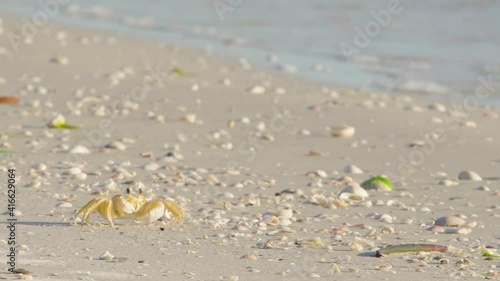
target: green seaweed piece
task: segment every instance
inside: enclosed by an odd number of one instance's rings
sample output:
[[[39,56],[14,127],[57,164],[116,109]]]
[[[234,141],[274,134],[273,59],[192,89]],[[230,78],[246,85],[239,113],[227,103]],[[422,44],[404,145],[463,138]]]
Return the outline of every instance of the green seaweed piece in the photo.
[[[482,256],[492,258],[500,258],[500,254],[496,254],[493,252],[489,250],[483,245],[482,244],[481,250]]]
[[[366,189],[379,189],[384,190],[391,191],[395,190],[392,184],[389,180],[388,178],[381,176],[377,176],[369,179],[362,183],[361,186],[362,187]]]
[[[80,127],[72,125],[70,125],[65,123],[63,124],[53,125],[49,126],[49,128],[58,129],[80,129]]]
[[[178,68],[174,68],[173,70],[172,68],[171,74],[179,76],[184,76],[185,74],[183,70],[182,72],[182,70]]]

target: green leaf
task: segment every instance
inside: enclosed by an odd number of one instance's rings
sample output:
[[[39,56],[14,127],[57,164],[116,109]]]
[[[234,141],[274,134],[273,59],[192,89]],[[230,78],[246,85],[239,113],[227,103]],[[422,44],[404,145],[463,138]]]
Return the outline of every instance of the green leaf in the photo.
[[[390,191],[394,190],[394,188],[391,182],[386,177],[380,176],[376,176],[362,183],[361,186],[366,189],[373,189]]]

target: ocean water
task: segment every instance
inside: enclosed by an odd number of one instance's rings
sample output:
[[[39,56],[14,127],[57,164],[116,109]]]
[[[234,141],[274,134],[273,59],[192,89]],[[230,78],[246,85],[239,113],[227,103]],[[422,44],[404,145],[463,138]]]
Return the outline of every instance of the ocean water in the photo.
[[[244,57],[261,67],[284,68],[295,71],[297,75],[345,86],[395,93],[426,95],[438,98],[457,99],[474,96],[481,80],[492,81],[488,98],[479,101],[494,104],[500,104],[500,11],[500,1],[484,0],[397,1],[359,0],[340,1],[328,0],[164,0],[2,0],[0,4],[0,11],[19,13],[30,19],[45,8],[40,4],[57,1],[67,3],[58,7],[58,12],[50,16],[50,20],[83,26],[121,32],[150,37],[171,43],[204,48],[208,46],[218,53],[236,57]]]

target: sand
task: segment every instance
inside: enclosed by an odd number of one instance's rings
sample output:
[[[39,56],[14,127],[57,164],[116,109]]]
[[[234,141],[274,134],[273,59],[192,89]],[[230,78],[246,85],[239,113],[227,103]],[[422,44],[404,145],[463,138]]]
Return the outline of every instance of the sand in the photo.
[[[13,277],[37,280],[321,280],[343,279],[405,280],[462,279],[499,271],[500,259],[486,260],[480,253],[481,245],[500,249],[499,180],[500,151],[499,108],[472,105],[481,100],[473,93],[463,102],[436,101],[422,97],[371,93],[308,81],[277,72],[263,72],[245,61],[221,57],[204,50],[194,50],[127,36],[52,24],[48,24],[14,52],[9,41],[10,32],[18,33],[22,26],[19,17],[3,15],[3,33],[0,37],[0,95],[20,98],[20,104],[0,104],[1,149],[5,152],[0,154],[2,209],[7,209],[7,169],[16,168],[16,209],[23,214],[17,216],[16,241],[18,248],[16,266],[32,273]],[[91,216],[94,226],[72,224],[77,210],[94,198],[123,194],[128,186],[135,193],[141,187],[147,196],[168,198],[184,207],[186,219],[182,226],[167,219],[146,224],[117,219],[113,229],[96,213]],[[341,200],[338,195],[350,179],[360,183],[377,175],[387,175],[396,187],[394,191],[369,190],[363,201]],[[408,253],[374,257],[375,251],[389,244],[429,243],[458,248],[463,253]],[[427,230],[438,217],[461,216],[469,225],[462,227],[469,234],[447,234]],[[345,124],[355,127],[355,134],[349,138],[336,138],[331,135],[333,128]],[[75,130],[52,129],[47,126],[60,113],[68,124],[81,127]],[[470,169],[482,177],[481,181],[458,180],[458,174]],[[7,231],[2,231],[0,247],[5,260],[9,248]],[[364,173],[348,174],[344,168],[354,164]],[[5,262],[0,278],[12,279]],[[107,250],[114,258],[110,260],[98,260]]]

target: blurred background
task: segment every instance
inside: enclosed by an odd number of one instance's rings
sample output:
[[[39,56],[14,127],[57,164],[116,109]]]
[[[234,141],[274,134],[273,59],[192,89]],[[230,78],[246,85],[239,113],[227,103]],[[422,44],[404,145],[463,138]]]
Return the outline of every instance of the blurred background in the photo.
[[[237,58],[244,57],[263,68],[271,68],[334,84],[385,92],[427,95],[443,99],[458,99],[474,94],[475,89],[480,83],[479,77],[500,82],[500,2],[491,0],[389,1],[357,0],[342,1],[320,0],[184,0],[180,1],[164,0],[59,0],[65,3],[51,20],[74,25],[108,30],[153,38],[174,44],[211,49],[217,53]],[[57,0],[1,0],[0,11],[18,13],[30,19],[40,8],[40,2],[46,3]],[[500,104],[500,91],[496,91],[486,102]]]

